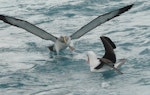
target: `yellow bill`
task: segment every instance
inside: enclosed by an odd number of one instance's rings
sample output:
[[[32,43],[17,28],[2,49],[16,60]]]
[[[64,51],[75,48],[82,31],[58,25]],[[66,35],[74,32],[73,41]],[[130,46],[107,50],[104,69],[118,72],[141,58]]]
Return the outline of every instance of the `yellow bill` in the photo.
[[[66,44],[67,44],[66,37],[63,37],[63,39],[65,43]]]

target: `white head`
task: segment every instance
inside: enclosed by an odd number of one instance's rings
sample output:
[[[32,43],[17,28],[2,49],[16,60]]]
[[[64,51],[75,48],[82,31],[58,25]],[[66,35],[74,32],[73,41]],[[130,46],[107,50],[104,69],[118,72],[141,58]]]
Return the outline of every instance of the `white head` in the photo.
[[[96,55],[93,51],[88,51],[87,54],[87,63],[89,63],[90,67],[96,67],[99,63],[99,62]]]
[[[67,45],[69,45],[70,44],[71,38],[67,36],[60,36],[59,41],[66,44]]]

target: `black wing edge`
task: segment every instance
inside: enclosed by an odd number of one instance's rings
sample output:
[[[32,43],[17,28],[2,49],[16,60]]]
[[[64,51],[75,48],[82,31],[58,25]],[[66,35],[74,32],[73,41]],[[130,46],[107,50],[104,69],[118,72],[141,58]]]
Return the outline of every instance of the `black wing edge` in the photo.
[[[85,28],[85,26],[86,26],[96,19],[99,18],[99,17],[110,13],[109,11],[108,13],[106,13],[102,15],[99,16],[91,21],[87,24],[82,27],[70,36],[72,40],[73,39],[77,39],[81,37],[82,36],[87,33],[87,32],[81,35],[77,38],[72,38],[73,36],[74,35],[83,28]],[[117,15],[112,18],[116,17],[125,12],[132,8],[134,5],[135,4],[130,4],[132,5],[127,5],[126,7],[120,8],[119,11],[118,15]],[[117,9],[113,11],[111,12],[113,12],[117,10],[119,9]],[[109,21],[111,19],[106,20]],[[96,25],[95,29],[97,27]],[[91,28],[90,32],[92,30]],[[98,24],[98,26],[99,26],[99,25]],[[88,30],[88,32],[89,32],[89,31]]]
[[[13,17],[0,14],[0,20],[4,21],[4,22],[9,24],[23,29],[23,28],[13,24],[8,21],[7,21],[6,17],[14,18],[16,20],[25,22],[30,24],[31,25],[32,25],[37,28],[43,31],[49,35],[56,39],[58,39],[58,38],[50,34],[42,29],[41,29],[38,27],[32,24],[27,21],[19,19]],[[48,40],[50,40],[43,37],[41,37],[43,39]],[[34,33],[30,32],[31,33],[35,35]],[[25,28],[25,30],[26,30],[26,29]],[[37,36],[38,36],[38,35],[37,34]],[[40,37],[40,36],[39,35],[39,37]],[[54,41],[54,40],[53,39],[53,41]]]

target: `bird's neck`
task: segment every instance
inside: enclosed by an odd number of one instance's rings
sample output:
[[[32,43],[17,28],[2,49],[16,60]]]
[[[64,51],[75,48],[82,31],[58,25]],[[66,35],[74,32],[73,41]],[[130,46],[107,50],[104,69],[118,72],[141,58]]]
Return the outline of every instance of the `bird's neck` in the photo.
[[[98,66],[100,64],[98,59],[96,59],[98,58],[93,56],[89,58],[90,66],[90,68],[94,68]]]

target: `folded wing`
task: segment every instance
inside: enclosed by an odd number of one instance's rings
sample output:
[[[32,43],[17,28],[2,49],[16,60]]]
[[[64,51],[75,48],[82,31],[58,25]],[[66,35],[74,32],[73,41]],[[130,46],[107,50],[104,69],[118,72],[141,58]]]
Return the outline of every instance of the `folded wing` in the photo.
[[[29,32],[35,35],[40,37],[41,38],[46,40],[50,40],[54,42],[57,40],[57,37],[54,36],[50,34],[36,26],[26,21],[22,20],[7,16],[1,15],[0,16],[0,20],[4,21],[4,22],[17,27],[24,29]]]
[[[100,25],[106,22],[107,21],[111,20],[112,18],[116,17],[125,12],[129,10],[133,5],[134,4],[130,5],[124,7],[111,12],[105,14],[98,17],[87,24],[79,29],[79,30],[74,33],[70,36],[72,40],[73,39],[78,39],[79,38],[88,32]]]

